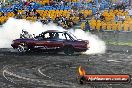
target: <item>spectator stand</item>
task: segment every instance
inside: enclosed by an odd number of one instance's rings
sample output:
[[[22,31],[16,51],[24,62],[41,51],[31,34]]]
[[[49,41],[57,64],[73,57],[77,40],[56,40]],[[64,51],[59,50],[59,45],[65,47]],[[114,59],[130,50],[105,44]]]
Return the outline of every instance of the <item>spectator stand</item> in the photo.
[[[92,30],[100,31],[104,30],[102,31],[131,31],[132,27],[131,26],[132,20],[127,11],[119,10],[112,10],[116,8],[117,7],[111,8],[111,5],[113,5],[113,2],[109,2],[106,0],[101,0],[100,4],[98,1],[99,0],[92,1],[94,0],[86,0],[85,2],[81,0],[72,0],[72,2],[65,1],[61,0],[60,1],[52,0],[51,1],[47,0],[39,0],[36,2],[33,0],[28,1],[30,2],[18,2],[11,1],[13,2],[9,4],[11,5],[5,4],[5,6],[3,8],[1,5],[0,11],[1,15],[0,19],[0,23],[4,23],[9,17],[15,17],[29,20],[35,21],[39,19],[43,21],[43,23],[48,23],[50,19],[51,20],[57,24],[67,29],[72,27],[77,24],[81,25],[81,27],[84,31],[85,29],[90,27]],[[96,12],[101,13],[103,14],[99,14],[103,17],[100,19],[99,17],[96,19],[92,17],[98,13]],[[118,20],[116,19],[115,21],[115,17],[116,13],[119,19]],[[87,19],[91,19],[88,23],[86,23]],[[125,5],[126,7],[126,3],[125,1]],[[82,22],[82,24],[79,23]],[[88,25],[86,24],[89,24],[89,27]],[[124,17],[125,15],[125,19]],[[103,25],[104,24],[106,25]],[[113,26],[115,27],[112,27]]]

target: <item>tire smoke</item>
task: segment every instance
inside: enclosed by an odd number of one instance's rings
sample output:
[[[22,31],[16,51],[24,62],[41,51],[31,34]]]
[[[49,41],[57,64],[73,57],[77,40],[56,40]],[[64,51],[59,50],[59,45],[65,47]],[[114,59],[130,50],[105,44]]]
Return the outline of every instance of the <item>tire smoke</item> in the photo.
[[[77,38],[78,39],[88,40],[89,42],[89,48],[90,46],[89,50],[88,50],[82,54],[101,54],[105,53],[106,49],[106,46],[104,41],[99,38],[99,37],[95,35],[90,33],[91,32],[84,32],[83,30],[77,29],[74,31],[74,34]]]
[[[64,30],[63,28],[59,27],[54,24],[50,23],[51,24],[44,25],[40,22],[34,22],[28,21],[24,19],[19,19],[9,18],[6,23],[1,26],[0,29],[0,48],[11,48],[11,46],[12,40],[16,39],[20,37],[20,33],[22,33],[22,30],[28,31],[30,34],[34,34],[36,35],[40,34],[40,33],[45,31],[47,30],[51,30],[55,29]]]
[[[44,25],[40,22],[31,22],[24,19],[19,19],[9,18],[6,23],[1,26],[0,29],[0,48],[11,48],[11,46],[12,40],[16,39],[20,37],[20,32],[21,34],[22,30],[28,31],[30,34],[34,34],[37,35],[47,30],[57,30],[62,31],[66,30],[61,27],[54,25],[56,24],[50,23],[46,25]],[[97,36],[90,33],[86,33],[80,29],[76,29],[75,32],[73,29],[69,30],[70,31],[79,39],[88,40],[89,40],[89,43],[90,49],[86,52],[83,54],[96,54],[105,53],[106,46],[104,42],[97,37]]]

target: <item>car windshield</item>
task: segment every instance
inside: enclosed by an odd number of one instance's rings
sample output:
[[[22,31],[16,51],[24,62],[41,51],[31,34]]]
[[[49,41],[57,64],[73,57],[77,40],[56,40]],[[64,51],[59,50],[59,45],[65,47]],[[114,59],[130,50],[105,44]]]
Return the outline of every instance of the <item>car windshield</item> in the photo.
[[[77,40],[77,37],[72,34],[71,32],[66,32],[75,40]]]

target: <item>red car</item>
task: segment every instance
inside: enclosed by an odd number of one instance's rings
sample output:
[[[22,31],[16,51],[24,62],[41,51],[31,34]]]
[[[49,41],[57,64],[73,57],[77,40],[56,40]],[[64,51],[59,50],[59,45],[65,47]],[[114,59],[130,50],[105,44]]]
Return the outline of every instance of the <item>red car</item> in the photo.
[[[84,52],[89,49],[89,41],[85,40],[81,40],[77,39],[74,35],[67,31],[59,32],[61,31],[53,30],[50,30],[43,32],[37,36],[34,36],[34,38],[30,37],[31,38],[24,38],[20,37],[19,39],[13,40],[12,44],[11,45],[14,49],[18,49],[19,52],[24,52],[37,50],[41,50],[49,52],[53,52],[51,51],[58,52],[62,51],[67,55],[71,55],[75,52]]]

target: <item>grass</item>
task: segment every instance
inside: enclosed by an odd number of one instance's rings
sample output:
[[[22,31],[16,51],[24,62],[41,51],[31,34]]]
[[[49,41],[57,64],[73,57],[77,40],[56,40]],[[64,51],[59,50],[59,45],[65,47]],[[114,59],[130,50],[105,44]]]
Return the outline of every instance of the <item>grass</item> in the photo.
[[[121,45],[132,46],[132,42],[116,42],[110,41],[106,41],[105,40],[106,44],[117,45]]]

